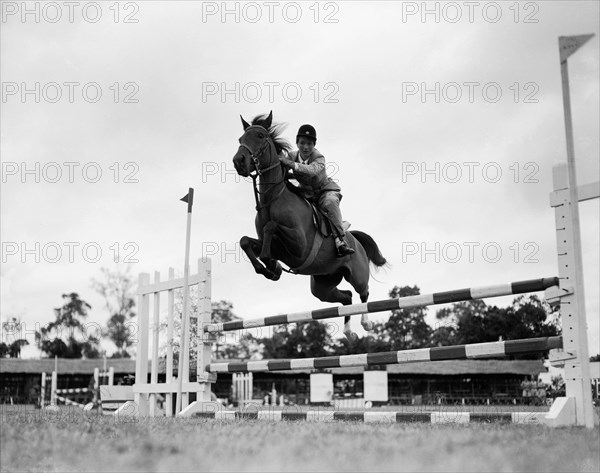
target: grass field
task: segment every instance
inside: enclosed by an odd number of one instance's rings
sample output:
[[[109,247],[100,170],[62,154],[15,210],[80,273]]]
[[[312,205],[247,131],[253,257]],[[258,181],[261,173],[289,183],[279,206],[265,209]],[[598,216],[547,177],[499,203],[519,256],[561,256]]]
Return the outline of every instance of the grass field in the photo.
[[[58,420],[39,415],[15,415],[3,413],[0,429],[0,471],[5,472],[21,471],[36,472],[81,472],[104,471],[134,472],[151,471],[170,472],[183,471],[272,472],[313,471],[504,472],[515,471],[598,472],[600,468],[600,448],[599,429],[589,430],[577,428],[551,429],[537,425],[487,424],[449,425],[411,424],[369,424],[346,422],[315,423],[307,422],[225,421],[190,419],[148,419],[132,422],[116,421],[109,417],[75,415],[63,416]]]

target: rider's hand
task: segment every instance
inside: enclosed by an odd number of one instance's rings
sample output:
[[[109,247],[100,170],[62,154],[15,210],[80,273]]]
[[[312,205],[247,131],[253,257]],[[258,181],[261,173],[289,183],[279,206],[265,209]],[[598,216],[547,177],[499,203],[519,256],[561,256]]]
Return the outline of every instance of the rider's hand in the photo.
[[[279,159],[281,163],[289,168],[294,169],[295,165],[295,162],[292,160],[288,158],[281,155],[280,154]]]

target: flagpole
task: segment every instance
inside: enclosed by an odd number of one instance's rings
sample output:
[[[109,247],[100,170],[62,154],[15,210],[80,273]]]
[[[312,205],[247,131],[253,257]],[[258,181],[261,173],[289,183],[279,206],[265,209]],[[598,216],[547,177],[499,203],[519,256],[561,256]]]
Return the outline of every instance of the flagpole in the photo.
[[[180,351],[178,361],[178,382],[176,402],[175,416],[181,411],[182,402],[182,398],[184,370],[184,360],[187,348],[187,341],[189,337],[188,332],[189,310],[189,258],[191,230],[191,221],[193,201],[194,189],[190,187],[188,194],[180,200],[188,203],[186,237],[184,269],[183,302],[181,336]]]

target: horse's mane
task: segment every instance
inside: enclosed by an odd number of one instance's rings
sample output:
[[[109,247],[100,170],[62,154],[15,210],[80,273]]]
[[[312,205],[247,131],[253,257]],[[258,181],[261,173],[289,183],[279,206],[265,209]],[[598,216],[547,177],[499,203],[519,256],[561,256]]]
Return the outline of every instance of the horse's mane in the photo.
[[[285,124],[281,124],[273,123],[270,127],[266,127],[268,115],[264,114],[262,115],[258,115],[252,119],[251,125],[257,125],[262,126],[266,128],[276,148],[277,154],[280,154],[283,149],[287,152],[292,151],[292,145],[288,141],[281,137]]]

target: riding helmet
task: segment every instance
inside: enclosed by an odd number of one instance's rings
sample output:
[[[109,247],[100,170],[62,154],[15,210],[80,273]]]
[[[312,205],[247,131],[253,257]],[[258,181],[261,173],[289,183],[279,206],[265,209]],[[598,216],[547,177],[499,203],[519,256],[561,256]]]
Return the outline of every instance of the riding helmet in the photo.
[[[315,128],[312,125],[308,124],[303,124],[299,129],[297,134],[296,141],[297,141],[302,137],[311,138],[316,143],[317,139],[316,132]]]

